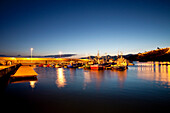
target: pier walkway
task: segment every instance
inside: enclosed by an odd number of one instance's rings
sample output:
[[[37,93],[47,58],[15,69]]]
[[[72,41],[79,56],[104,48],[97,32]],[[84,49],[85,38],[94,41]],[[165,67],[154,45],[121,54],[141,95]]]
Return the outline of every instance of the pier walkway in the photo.
[[[14,77],[33,77],[38,75],[33,69],[32,67],[28,66],[21,66],[14,75],[11,76]]]

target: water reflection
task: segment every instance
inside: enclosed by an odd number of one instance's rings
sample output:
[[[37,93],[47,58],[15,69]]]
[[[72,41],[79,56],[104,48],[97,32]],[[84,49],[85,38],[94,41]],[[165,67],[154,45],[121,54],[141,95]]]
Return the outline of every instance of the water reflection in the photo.
[[[87,85],[88,84],[95,81],[96,85],[96,88],[99,89],[102,81],[104,80],[104,71],[92,70],[86,70],[82,73],[84,73],[84,85],[83,89],[86,89]]]
[[[104,71],[92,70],[91,69],[90,74],[92,77],[93,78],[96,80],[96,88],[99,89],[101,85],[101,83],[104,79]]]
[[[87,85],[91,83],[94,83],[95,81],[96,85],[96,89],[99,89],[102,83],[103,82],[107,82],[105,83],[112,81],[112,82],[117,81],[118,81],[118,83],[121,89],[122,88],[123,88],[124,83],[127,77],[127,70],[123,71],[109,70],[102,71],[94,70],[86,70],[82,73],[84,73],[84,83],[83,87],[84,85],[83,89],[86,89]]]
[[[123,70],[125,71],[115,71],[117,74],[118,78],[118,82],[121,88],[123,88],[124,83],[127,77],[127,70]]]
[[[67,86],[65,77],[64,73],[64,69],[62,68],[58,68],[57,71],[57,75],[56,84],[58,88],[64,87],[66,84]]]
[[[84,71],[84,83],[90,83],[91,82],[91,78],[90,73],[89,71]]]
[[[30,81],[30,84],[31,88],[35,88],[35,83],[38,81]]]
[[[138,77],[141,79],[143,79],[151,81],[162,82],[162,84],[166,86],[166,87],[170,87],[170,65],[152,65],[154,66],[145,67],[141,67],[143,66],[138,67]]]
[[[15,78],[14,80],[12,77],[10,83],[20,83],[29,82],[31,87],[31,88],[35,88],[35,85],[38,81],[37,77],[28,77],[24,78]]]
[[[87,86],[87,84],[91,82],[91,76],[89,71],[84,71],[84,85],[83,89],[85,90]]]
[[[69,72],[70,76],[70,78],[73,82],[75,74],[76,70],[77,69],[74,69],[70,68],[69,70],[70,74]]]

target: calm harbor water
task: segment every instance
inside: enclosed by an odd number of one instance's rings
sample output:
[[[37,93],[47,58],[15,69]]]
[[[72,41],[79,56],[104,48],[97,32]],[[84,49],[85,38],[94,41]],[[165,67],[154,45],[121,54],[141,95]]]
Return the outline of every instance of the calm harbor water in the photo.
[[[37,78],[28,80],[29,79],[14,81],[9,79],[7,83],[5,88],[1,89],[1,98],[3,105],[4,109],[13,111],[19,111],[23,112],[23,110],[29,112],[52,113],[56,112],[61,113],[113,113],[111,112],[120,113],[137,113],[165,111],[168,112],[170,103],[170,65],[166,66],[166,65],[159,66],[159,65],[154,66],[150,65],[148,66],[132,66],[127,70],[123,71],[103,70],[99,71],[79,69],[73,69],[37,67],[33,69],[39,74]],[[9,106],[9,108],[5,108],[5,106]]]

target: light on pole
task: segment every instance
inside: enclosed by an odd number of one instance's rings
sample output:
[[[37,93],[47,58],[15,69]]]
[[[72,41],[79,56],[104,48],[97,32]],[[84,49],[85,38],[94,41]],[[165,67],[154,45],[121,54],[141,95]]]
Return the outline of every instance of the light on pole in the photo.
[[[61,51],[59,53],[61,59],[61,57],[62,52]]]
[[[30,48],[31,52],[31,63],[32,61],[32,54],[33,48]]]

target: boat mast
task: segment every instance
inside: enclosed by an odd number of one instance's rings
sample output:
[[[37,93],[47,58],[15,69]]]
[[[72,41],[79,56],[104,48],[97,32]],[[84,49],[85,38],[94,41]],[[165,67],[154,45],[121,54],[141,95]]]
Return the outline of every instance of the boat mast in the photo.
[[[100,64],[100,60],[99,51],[99,49],[97,54],[98,64]]]
[[[107,62],[107,53],[105,53],[106,57],[106,64]]]

